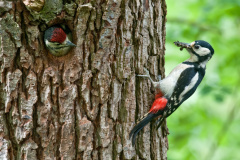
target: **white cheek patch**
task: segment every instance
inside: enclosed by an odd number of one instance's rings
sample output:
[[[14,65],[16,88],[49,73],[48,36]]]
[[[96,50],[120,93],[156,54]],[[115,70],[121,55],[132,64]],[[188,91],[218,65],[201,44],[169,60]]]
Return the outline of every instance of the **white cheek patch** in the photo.
[[[207,48],[201,47],[198,49],[193,48],[194,51],[200,56],[204,56],[212,52]]]

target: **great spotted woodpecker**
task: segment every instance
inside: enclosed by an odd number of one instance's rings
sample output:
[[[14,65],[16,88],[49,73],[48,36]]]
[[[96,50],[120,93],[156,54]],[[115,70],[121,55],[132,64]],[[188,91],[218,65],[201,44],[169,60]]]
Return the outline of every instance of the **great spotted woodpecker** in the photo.
[[[164,119],[171,115],[179,106],[193,94],[202,80],[205,74],[206,64],[211,58],[214,54],[214,50],[210,44],[201,40],[197,40],[189,44],[187,43],[177,42],[173,42],[179,47],[181,51],[184,47],[189,53],[191,57],[174,68],[171,72],[166,78],[161,80],[161,77],[159,82],[154,82],[151,78],[148,70],[145,69],[146,75],[137,75],[141,77],[145,77],[149,78],[156,91],[155,101],[153,102],[152,106],[149,111],[134,127],[131,131],[129,137],[132,138],[132,143],[134,146],[136,137],[139,132],[145,126],[152,120],[158,117],[157,124],[157,128],[160,126]]]
[[[50,52],[52,54],[55,56],[62,56],[68,53],[68,52],[71,48],[77,46],[71,42],[72,39],[70,30],[64,26],[56,25],[57,26],[53,26],[47,29],[44,34],[44,41],[47,48]]]

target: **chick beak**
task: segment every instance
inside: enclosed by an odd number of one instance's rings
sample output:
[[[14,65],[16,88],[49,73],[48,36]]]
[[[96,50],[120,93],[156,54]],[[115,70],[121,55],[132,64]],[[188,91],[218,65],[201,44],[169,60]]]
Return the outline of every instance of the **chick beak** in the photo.
[[[70,41],[68,40],[67,39],[66,45],[74,47],[76,47],[76,45]]]

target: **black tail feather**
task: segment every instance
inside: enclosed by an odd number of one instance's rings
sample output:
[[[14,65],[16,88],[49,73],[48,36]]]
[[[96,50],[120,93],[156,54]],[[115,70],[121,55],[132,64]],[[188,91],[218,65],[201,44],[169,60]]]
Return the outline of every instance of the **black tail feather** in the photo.
[[[132,138],[132,144],[134,147],[135,143],[135,140],[138,133],[155,117],[155,115],[151,113],[148,113],[138,124],[134,126],[134,127],[131,131],[129,135],[129,138],[133,137]]]

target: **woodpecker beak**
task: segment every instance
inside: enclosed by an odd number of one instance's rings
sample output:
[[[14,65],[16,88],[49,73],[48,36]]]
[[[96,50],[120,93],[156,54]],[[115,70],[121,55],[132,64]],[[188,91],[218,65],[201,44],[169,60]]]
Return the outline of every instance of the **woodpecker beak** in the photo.
[[[76,47],[76,45],[70,41],[68,39],[66,42],[66,45],[74,47]]]
[[[192,49],[194,47],[195,43],[195,41],[191,43],[190,46]]]

